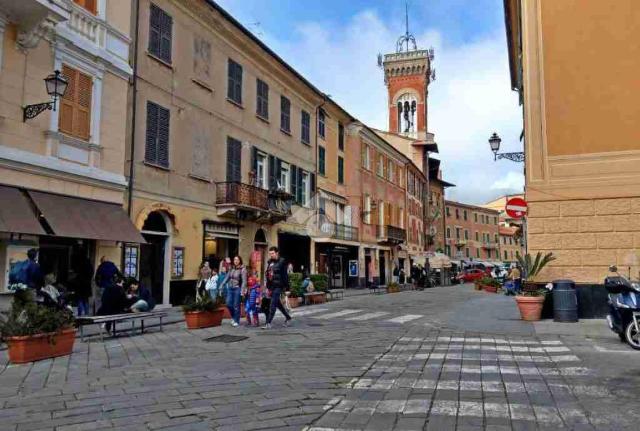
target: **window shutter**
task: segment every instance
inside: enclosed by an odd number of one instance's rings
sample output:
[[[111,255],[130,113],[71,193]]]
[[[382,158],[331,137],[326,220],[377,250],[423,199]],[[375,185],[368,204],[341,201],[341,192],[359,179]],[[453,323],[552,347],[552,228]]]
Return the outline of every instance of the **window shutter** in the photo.
[[[152,163],[157,163],[157,135],[158,113],[158,106],[151,102],[147,102],[146,136],[145,141],[145,161]]]
[[[269,155],[268,158],[268,187],[270,190],[276,188],[276,159],[273,155]]]
[[[68,81],[67,89],[63,97],[60,102],[59,130],[64,133],[71,135],[73,134],[73,122],[75,99],[77,83],[77,71],[63,64],[62,73]]]
[[[84,140],[88,140],[90,136],[90,123],[93,80],[91,76],[82,73],[70,67],[63,65],[63,75],[68,79],[68,86],[64,96],[61,100],[60,105],[59,130],[64,133]]]
[[[241,182],[241,142],[231,137],[227,137],[227,172],[226,176],[227,182]]]
[[[280,182],[281,178],[282,160],[278,158],[276,158],[275,169],[275,176],[274,174],[275,179],[274,183],[274,187],[279,188],[278,183]],[[281,187],[284,184],[280,184]]]
[[[303,183],[302,185],[303,170],[299,168],[298,170],[297,177],[297,195],[296,199],[299,204],[301,205],[303,204],[302,200],[303,196]]]
[[[171,62],[172,46],[172,17],[162,11],[161,15],[160,26],[160,32],[161,36],[160,43],[160,58],[170,63]]]
[[[309,174],[310,182],[310,194],[309,199],[310,205],[312,208],[316,205],[315,204],[316,180],[314,172]]]
[[[258,152],[258,148],[254,146],[253,148],[252,146],[252,168],[251,168],[256,176],[257,174],[257,166]]]
[[[91,77],[85,74],[78,72],[77,91],[77,105],[74,128],[74,136],[87,140],[90,138],[90,122],[91,112],[92,90],[93,82]]]
[[[158,146],[157,150],[158,158],[157,162],[160,166],[167,167],[169,166],[169,148],[170,126],[170,110],[160,107],[158,109]]]
[[[298,201],[298,190],[297,175],[298,177],[297,167],[294,165],[290,165],[290,174],[291,194],[293,195],[293,199],[296,204]]]
[[[150,8],[149,35],[149,52],[155,55],[160,56],[160,38],[161,40],[160,32],[161,10],[156,6],[152,4]]]

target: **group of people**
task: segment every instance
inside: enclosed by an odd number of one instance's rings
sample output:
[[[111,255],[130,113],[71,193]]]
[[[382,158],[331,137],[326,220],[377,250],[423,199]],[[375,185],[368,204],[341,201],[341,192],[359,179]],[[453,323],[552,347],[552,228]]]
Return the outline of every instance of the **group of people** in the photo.
[[[278,248],[274,246],[269,249],[269,259],[265,273],[264,287],[260,283],[259,274],[247,268],[240,256],[236,256],[232,259],[228,257],[221,261],[219,268],[212,268],[207,260],[200,265],[199,278],[196,284],[196,298],[201,298],[207,295],[214,301],[221,297],[225,302],[232,319],[231,325],[235,327],[240,325],[241,309],[244,305],[247,326],[260,326],[259,314],[262,310],[266,316],[266,321],[263,329],[270,328],[277,309],[285,316],[285,327],[291,321],[291,317],[282,303],[282,296],[289,287],[288,268],[283,258],[280,257]]]

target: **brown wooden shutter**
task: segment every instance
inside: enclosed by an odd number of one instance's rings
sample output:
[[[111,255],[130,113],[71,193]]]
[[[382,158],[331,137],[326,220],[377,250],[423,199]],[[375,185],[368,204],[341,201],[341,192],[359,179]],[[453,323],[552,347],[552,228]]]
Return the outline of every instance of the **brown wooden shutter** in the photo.
[[[74,129],[74,135],[83,139],[88,140],[90,136],[90,122],[91,112],[92,90],[92,78],[89,76],[78,72],[77,93],[77,102]]]
[[[73,0],[75,3],[84,8],[91,13],[95,15],[97,12],[97,0]]]
[[[59,130],[66,134],[73,135],[73,126],[74,106],[77,83],[77,71],[74,70],[63,64],[62,73],[67,80],[68,84],[65,94],[60,102],[59,125]]]
[[[91,76],[84,74],[68,66],[63,65],[63,75],[68,79],[68,86],[64,96],[61,100],[60,106],[59,129],[62,132],[81,139],[88,140],[90,135],[92,92],[93,81]]]

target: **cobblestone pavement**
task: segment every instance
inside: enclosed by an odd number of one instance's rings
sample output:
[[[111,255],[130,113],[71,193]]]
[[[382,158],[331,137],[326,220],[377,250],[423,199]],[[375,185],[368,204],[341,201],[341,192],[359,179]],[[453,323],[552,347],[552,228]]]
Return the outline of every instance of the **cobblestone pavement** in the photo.
[[[220,328],[187,331],[180,322],[143,335],[82,343],[77,341],[72,356],[25,365],[6,365],[6,352],[0,352],[0,430],[7,430],[241,430],[249,429],[334,430],[480,430],[561,429],[636,430],[640,424],[638,372],[639,356],[616,345],[617,354],[593,348],[593,340],[567,335],[537,335],[534,325],[520,321],[512,298],[475,292],[466,285],[395,294],[356,296],[335,302],[296,309],[293,327],[280,328],[280,319],[271,331],[230,327],[227,322]],[[249,337],[233,343],[206,341],[211,337],[225,334]],[[616,338],[597,339],[600,346],[612,346]]]

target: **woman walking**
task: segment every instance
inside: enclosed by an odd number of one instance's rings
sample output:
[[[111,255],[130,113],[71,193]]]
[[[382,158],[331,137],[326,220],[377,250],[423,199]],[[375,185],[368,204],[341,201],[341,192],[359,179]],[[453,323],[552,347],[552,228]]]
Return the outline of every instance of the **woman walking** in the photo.
[[[247,288],[247,271],[243,264],[242,260],[240,256],[235,256],[233,260],[233,265],[227,274],[223,282],[226,286],[227,289],[226,304],[233,319],[232,326],[236,327],[239,325],[241,313],[240,308],[240,295],[245,293]]]
[[[199,277],[197,281],[196,288],[196,298],[200,298],[207,294],[206,287],[207,283],[212,276],[212,272],[208,261],[204,261],[201,265],[199,269]]]

